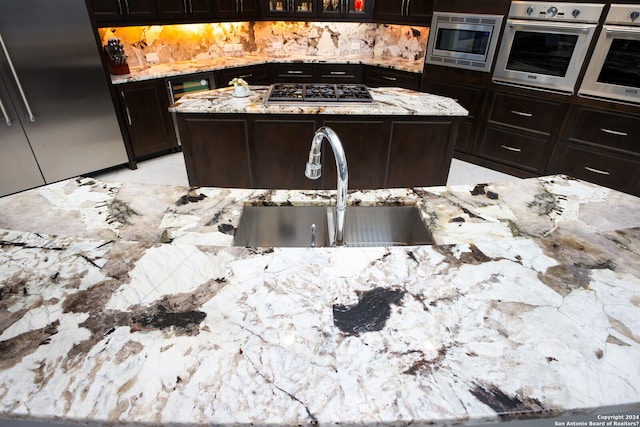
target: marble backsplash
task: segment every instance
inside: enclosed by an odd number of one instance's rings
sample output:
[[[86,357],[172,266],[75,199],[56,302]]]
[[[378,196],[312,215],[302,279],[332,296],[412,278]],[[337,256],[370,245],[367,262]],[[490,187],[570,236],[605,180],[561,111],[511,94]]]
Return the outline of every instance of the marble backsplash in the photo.
[[[360,23],[262,21],[258,22],[245,22],[102,28],[98,30],[103,45],[111,38],[119,38],[123,44],[130,67],[143,66],[155,63],[165,63],[257,54],[281,57],[300,55],[331,57],[350,55],[417,60],[423,59],[426,49],[429,27],[422,27],[368,23]]]

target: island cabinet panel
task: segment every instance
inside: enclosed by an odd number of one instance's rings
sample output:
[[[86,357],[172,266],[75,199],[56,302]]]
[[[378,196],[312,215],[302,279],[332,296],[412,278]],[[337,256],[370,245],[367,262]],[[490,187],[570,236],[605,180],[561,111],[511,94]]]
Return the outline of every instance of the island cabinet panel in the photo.
[[[280,119],[269,119],[252,120],[249,144],[250,167],[251,171],[253,188],[286,189],[312,189],[319,188],[320,182],[306,178],[304,173],[312,138],[316,130],[317,125],[315,120],[298,120],[294,121],[290,118]]]
[[[150,155],[177,148],[178,145],[171,115],[168,111],[169,103],[163,79],[136,82],[119,85],[118,90],[135,158],[139,159]]]
[[[439,185],[444,185],[447,180],[459,123],[446,120],[418,122],[393,121],[391,127],[390,142],[385,186],[390,188]]]
[[[184,115],[178,122],[179,131],[183,142],[183,150],[189,183],[194,186],[211,186],[251,188],[251,181],[249,163],[249,133],[247,120],[241,119],[222,118],[205,114],[197,114],[195,115]]]
[[[349,187],[353,189],[364,189],[383,188],[385,183],[386,155],[388,148],[388,123],[383,120],[326,120],[322,124],[331,128],[339,137],[343,146],[347,160],[349,171]],[[337,171],[333,152],[329,144],[325,141],[323,147],[322,162],[323,166],[322,175],[322,187],[326,189],[336,188],[337,182]]]

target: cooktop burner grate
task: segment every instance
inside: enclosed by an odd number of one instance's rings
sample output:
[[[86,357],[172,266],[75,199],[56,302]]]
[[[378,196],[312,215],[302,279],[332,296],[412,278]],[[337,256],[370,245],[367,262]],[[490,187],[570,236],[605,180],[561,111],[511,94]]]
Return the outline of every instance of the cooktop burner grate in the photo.
[[[362,103],[371,103],[373,100],[366,86],[361,84],[352,84],[298,83],[276,83],[271,86],[267,97],[265,103]]]

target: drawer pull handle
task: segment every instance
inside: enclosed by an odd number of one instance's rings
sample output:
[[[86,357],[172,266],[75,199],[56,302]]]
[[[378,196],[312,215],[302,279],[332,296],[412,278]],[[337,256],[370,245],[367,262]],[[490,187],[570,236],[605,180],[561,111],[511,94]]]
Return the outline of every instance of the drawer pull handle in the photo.
[[[517,152],[521,152],[522,150],[523,149],[508,146],[504,145],[501,145],[501,149],[502,148],[509,151]]]
[[[303,74],[303,71],[297,70],[289,70],[288,69],[287,74]]]
[[[583,168],[588,171],[602,175],[610,175],[610,172],[597,169],[586,166]]]
[[[382,78],[390,81],[397,81],[397,78],[389,76],[383,75]]]
[[[240,78],[245,79],[253,77],[253,75],[251,72],[250,74],[242,75],[241,74]]]
[[[522,112],[515,110],[511,110],[511,114],[512,113],[519,116],[526,117],[533,117],[533,114],[524,112]]]
[[[345,75],[346,73],[346,71],[331,71],[330,74],[333,75]]]
[[[612,130],[604,128],[601,128],[600,130],[605,133],[606,133],[618,136],[628,136],[628,133],[619,131]]]

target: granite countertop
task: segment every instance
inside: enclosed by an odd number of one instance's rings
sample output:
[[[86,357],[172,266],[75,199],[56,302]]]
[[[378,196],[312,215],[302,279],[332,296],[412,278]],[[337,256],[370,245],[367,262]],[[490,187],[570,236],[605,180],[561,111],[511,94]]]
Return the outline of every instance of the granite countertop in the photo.
[[[275,56],[264,54],[249,54],[241,56],[223,57],[151,65],[135,67],[131,67],[130,74],[118,75],[111,75],[112,84],[119,84],[145,80],[169,77],[186,74],[218,70],[236,67],[274,63],[319,63],[371,65],[415,73],[422,73],[424,65],[424,60],[411,60],[403,58],[390,58],[374,56],[355,55],[342,55],[335,57],[304,55]]]
[[[243,204],[328,204],[335,192],[197,188],[107,183],[88,178],[75,178],[0,199],[0,417],[104,425],[301,425],[420,425],[489,422],[524,417],[640,410],[640,199],[562,175],[504,183],[468,186],[350,191],[351,204],[416,204],[434,236],[435,246],[380,248],[243,248],[230,246]]]
[[[312,103],[274,104],[265,105],[264,101],[268,92],[269,86],[250,86],[250,92],[248,96],[235,98],[233,94],[233,87],[229,87],[185,95],[170,107],[169,111],[179,113],[232,113],[265,114],[329,114],[352,115],[389,115],[448,116],[467,116],[469,112],[451,98],[415,91],[408,89],[391,87],[369,88],[374,103],[350,103],[317,105]]]

